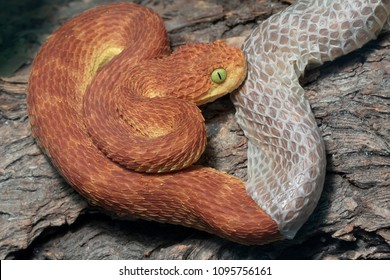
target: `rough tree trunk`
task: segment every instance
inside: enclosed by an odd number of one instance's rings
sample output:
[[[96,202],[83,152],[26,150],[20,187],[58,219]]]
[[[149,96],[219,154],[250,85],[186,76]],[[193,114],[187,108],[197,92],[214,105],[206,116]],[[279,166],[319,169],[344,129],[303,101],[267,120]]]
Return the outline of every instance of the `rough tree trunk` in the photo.
[[[26,57],[24,65],[15,74],[0,79],[0,259],[22,258],[35,259],[260,259],[318,259],[341,258],[353,259],[366,258],[379,259],[390,258],[390,35],[382,34],[379,39],[370,43],[360,50],[318,69],[308,71],[302,80],[326,144],[328,165],[325,187],[319,204],[311,218],[293,241],[283,241],[264,246],[243,246],[196,230],[138,220],[126,220],[92,207],[61,178],[37,146],[31,134],[26,109],[26,90],[32,56]],[[288,5],[288,1],[220,1],[216,0],[204,1],[156,1],[142,1],[157,12],[165,19],[173,47],[192,41],[206,41],[245,35],[260,21]],[[246,175],[246,140],[234,119],[234,107],[226,96],[214,103],[202,107],[207,123],[209,142],[201,163],[228,172],[244,179]],[[57,0],[53,4],[34,8],[35,20],[41,24],[40,28],[34,27],[23,33],[25,52],[35,50],[49,33],[62,22],[88,8],[101,4],[102,1],[73,1]],[[12,56],[7,63],[12,66]]]

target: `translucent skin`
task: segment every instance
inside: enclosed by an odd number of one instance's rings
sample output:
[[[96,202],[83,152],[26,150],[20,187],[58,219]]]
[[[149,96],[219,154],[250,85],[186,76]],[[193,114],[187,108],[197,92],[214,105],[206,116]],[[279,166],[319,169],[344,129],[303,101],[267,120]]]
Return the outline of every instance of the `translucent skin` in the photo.
[[[317,66],[357,49],[369,41],[375,39],[389,18],[390,8],[390,1],[334,0],[302,0],[279,13],[272,16],[258,26],[246,40],[243,47],[248,63],[248,76],[240,91],[232,97],[237,110],[236,117],[248,140],[248,180],[246,187],[249,194],[277,223],[281,233],[287,238],[293,238],[298,230],[311,214],[316,206],[321,194],[324,182],[326,162],[324,145],[309,103],[305,98],[303,89],[298,80],[308,65]]]

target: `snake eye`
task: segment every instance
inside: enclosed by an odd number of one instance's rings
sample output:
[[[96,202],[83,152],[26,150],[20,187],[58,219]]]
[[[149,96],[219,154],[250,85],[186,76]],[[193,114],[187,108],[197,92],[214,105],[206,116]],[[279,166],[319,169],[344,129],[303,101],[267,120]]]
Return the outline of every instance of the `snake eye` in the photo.
[[[220,83],[224,82],[227,76],[227,71],[223,68],[218,68],[214,70],[213,71],[211,74],[211,80],[216,83]]]

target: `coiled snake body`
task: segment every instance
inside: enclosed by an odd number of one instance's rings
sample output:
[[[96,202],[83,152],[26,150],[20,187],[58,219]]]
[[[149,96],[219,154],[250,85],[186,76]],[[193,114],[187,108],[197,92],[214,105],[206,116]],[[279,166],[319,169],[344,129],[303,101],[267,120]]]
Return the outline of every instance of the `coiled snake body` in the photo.
[[[62,175],[73,187],[90,201],[112,211],[145,219],[184,225],[207,231],[240,243],[260,244],[283,238],[292,238],[314,209],[320,197],[325,175],[325,154],[322,139],[298,79],[308,64],[321,64],[356,49],[377,36],[389,17],[390,1],[384,0],[309,1],[303,0],[262,22],[245,41],[243,49],[247,59],[247,77],[241,88],[231,96],[237,110],[237,120],[248,139],[248,180],[246,184],[237,178],[210,168],[190,165],[198,159],[205,146],[205,132],[203,119],[195,105],[211,101],[222,95],[235,89],[244,80],[246,65],[242,53],[219,42],[211,44],[196,44],[181,48],[167,58],[168,44],[162,20],[148,9],[132,4],[118,4],[96,8],[69,21],[54,33],[42,47],[34,62],[29,82],[28,108],[33,135]],[[227,72],[216,72],[218,81],[209,78],[218,68]]]

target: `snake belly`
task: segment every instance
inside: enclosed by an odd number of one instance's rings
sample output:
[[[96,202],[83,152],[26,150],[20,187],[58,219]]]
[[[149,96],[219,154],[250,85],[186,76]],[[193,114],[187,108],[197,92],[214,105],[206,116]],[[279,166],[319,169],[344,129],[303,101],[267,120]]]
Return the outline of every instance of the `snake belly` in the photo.
[[[357,49],[377,36],[387,22],[390,14],[390,1],[344,0],[301,0],[279,13],[272,16],[255,28],[242,46],[248,61],[248,76],[240,91],[232,96],[236,109],[236,118],[248,139],[248,180],[246,186],[249,195],[276,221],[281,232],[287,238],[293,238],[298,230],[311,214],[316,206],[322,192],[326,168],[325,150],[323,141],[303,89],[298,82],[307,65],[317,66]]]

